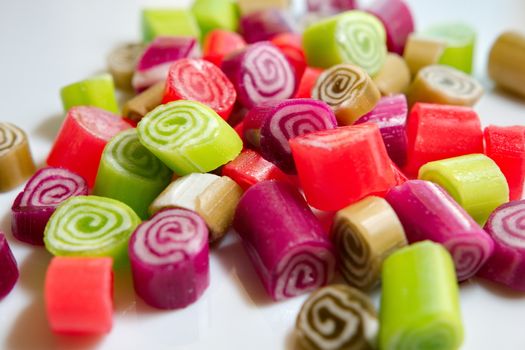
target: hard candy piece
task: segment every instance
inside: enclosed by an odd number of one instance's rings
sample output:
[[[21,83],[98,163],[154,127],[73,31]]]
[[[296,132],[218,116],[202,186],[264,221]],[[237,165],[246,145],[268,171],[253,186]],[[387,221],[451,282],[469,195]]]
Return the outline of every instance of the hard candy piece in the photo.
[[[137,122],[141,120],[145,115],[161,104],[164,96],[164,92],[166,83],[164,81],[160,81],[140,93],[129,100],[124,104],[122,112],[123,116]]]
[[[64,110],[67,112],[73,107],[78,106],[88,106],[97,107],[113,113],[118,113],[119,110],[115,93],[115,88],[112,76],[109,74],[103,74],[80,81],[66,86],[61,89],[60,93]]]
[[[525,35],[517,32],[508,31],[501,34],[492,45],[489,56],[488,63],[488,71],[490,78],[496,82],[500,86],[525,98],[525,67],[523,63],[525,60]]]
[[[199,26],[203,36],[215,29],[224,29],[232,31],[236,31],[238,27],[239,15],[237,5],[232,0],[196,0],[193,4],[191,10]]]
[[[107,63],[108,69],[112,76],[116,87],[123,90],[129,91],[133,91],[132,78],[139,60],[142,55],[145,48],[145,45],[141,43],[125,43],[127,44],[122,44],[114,48],[107,57]]]
[[[312,90],[316,83],[316,82],[323,71],[322,69],[312,68],[307,66],[298,85],[297,91],[294,98],[312,98]]]
[[[143,41],[147,43],[153,41],[156,37],[163,36],[180,36],[191,37],[199,39],[201,34],[197,21],[190,10],[180,9],[173,9],[149,8],[142,11],[142,31]]]
[[[3,266],[0,270],[0,301],[10,293],[17,281],[19,277],[19,273],[16,261],[9,246],[8,242],[4,234],[0,230],[0,266]]]
[[[0,193],[9,191],[19,185],[32,175],[36,170],[31,153],[27,136],[23,130],[13,124],[4,122],[0,122]]]
[[[274,45],[280,49],[294,69],[297,81],[301,81],[303,75],[307,65],[306,60],[302,46],[302,35],[295,33],[283,33],[281,34],[275,35],[271,41]]]
[[[257,42],[270,40],[277,35],[283,33],[289,33],[294,32],[293,24],[287,13],[275,8],[269,8],[264,10],[253,12],[247,15],[242,16],[240,20],[240,31],[248,44]]]
[[[423,68],[430,65],[438,64],[443,53],[446,47],[446,43],[444,41],[428,37],[423,37],[413,34],[408,38],[403,55],[413,77]]]
[[[411,74],[407,64],[401,56],[393,53],[388,53],[381,69],[373,79],[381,94],[385,96],[396,94],[405,93],[409,86],[411,81]]]
[[[216,29],[211,31],[206,35],[203,46],[203,58],[211,62],[220,68],[225,57],[241,49],[245,48],[246,44],[242,36],[237,33],[220,29]]]
[[[263,1],[257,0],[237,0],[240,11],[243,16],[246,15],[263,10],[270,9],[274,9],[287,10],[290,4],[290,0],[267,0]]]

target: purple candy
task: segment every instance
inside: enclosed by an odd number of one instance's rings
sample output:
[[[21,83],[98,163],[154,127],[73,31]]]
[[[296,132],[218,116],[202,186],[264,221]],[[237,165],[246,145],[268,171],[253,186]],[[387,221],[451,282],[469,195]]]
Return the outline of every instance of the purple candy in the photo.
[[[330,282],[335,268],[335,260],[331,244],[319,221],[312,212],[299,192],[293,186],[277,181],[264,181],[253,186],[243,195],[238,205],[233,226],[242,239],[243,244],[268,294],[275,300],[280,300],[296,296],[316,289]]]
[[[473,276],[482,267],[492,254],[494,247],[493,240],[442,188],[431,182],[419,180],[411,180],[393,188],[387,193],[385,198],[393,208],[398,216],[404,228],[409,243],[427,240],[442,244],[451,254],[454,261],[458,280],[463,281]]]
[[[84,195],[88,195],[88,186],[84,178],[68,170],[60,168],[48,167],[40,170],[35,173],[28,182],[23,190],[16,198],[12,206],[12,233],[18,240],[35,245],[44,245],[43,236],[46,224],[58,205],[67,199],[73,196]]]
[[[294,29],[290,19],[286,13],[278,9],[272,8],[252,13],[241,18],[240,25],[241,32],[246,42],[250,44],[251,43],[270,40],[275,36],[282,33],[294,32]]]
[[[7,296],[14,286],[19,276],[19,273],[16,261],[12,253],[4,234],[0,231],[0,300]]]
[[[405,127],[408,113],[407,101],[405,95],[399,94],[400,95],[387,96],[382,98],[372,111],[358,119],[354,124],[359,124],[367,122],[372,122],[378,125],[389,156],[395,162],[397,166],[402,167],[405,165],[407,154],[407,136]]]
[[[307,0],[307,7],[308,11],[312,12],[331,13],[336,13],[351,10],[357,8],[355,0]]]
[[[154,307],[162,309],[176,309],[183,308],[199,299],[209,285],[209,262],[208,229],[203,219],[196,213],[182,209],[167,209],[159,212],[137,227],[130,240],[128,253],[130,259],[135,291],[145,302]]]
[[[280,169],[289,174],[295,174],[296,170],[288,140],[311,132],[337,128],[337,121],[331,107],[324,102],[312,99],[288,99],[290,100],[266,102],[251,109],[245,118],[244,129],[246,139],[260,150],[262,156],[269,161],[277,165]]]
[[[288,99],[292,97],[296,91],[297,83],[294,70],[286,58],[277,47],[268,42],[260,42],[248,46],[244,49],[230,56],[223,61],[221,68],[236,88],[238,99],[246,108],[251,108],[259,104],[267,101]]]

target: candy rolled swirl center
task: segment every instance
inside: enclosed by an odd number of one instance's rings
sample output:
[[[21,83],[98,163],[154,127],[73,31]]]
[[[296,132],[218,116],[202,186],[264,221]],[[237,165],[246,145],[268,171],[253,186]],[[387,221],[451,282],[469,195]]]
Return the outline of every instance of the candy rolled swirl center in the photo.
[[[20,129],[13,125],[9,123],[0,123],[0,157],[7,153],[11,149],[18,145],[22,144],[25,139],[24,133]]]

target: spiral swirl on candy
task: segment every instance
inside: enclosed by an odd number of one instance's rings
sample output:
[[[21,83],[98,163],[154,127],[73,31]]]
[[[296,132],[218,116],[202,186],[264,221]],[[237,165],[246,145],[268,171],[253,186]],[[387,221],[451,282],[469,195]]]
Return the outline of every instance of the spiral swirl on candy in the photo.
[[[493,250],[493,246],[488,237],[466,234],[453,238],[445,242],[444,245],[450,253],[454,262],[457,276],[459,281],[463,281],[475,275],[478,270],[484,265],[491,255]]]
[[[455,349],[456,347],[457,330],[452,327],[449,322],[437,320],[438,321],[423,323],[421,325],[414,327],[400,334],[390,348],[394,349],[412,350],[429,349]]]
[[[462,101],[464,105],[472,105],[483,95],[483,88],[480,83],[470,76],[456,69],[450,67],[438,65],[432,65],[424,68],[419,72],[419,78],[423,79],[429,87],[437,92],[455,99]]]
[[[2,156],[10,151],[10,150],[26,141],[26,136],[24,132],[20,129],[11,123],[1,122],[0,125],[0,156]]]
[[[340,64],[342,65],[337,65],[323,72],[318,79],[316,84],[313,89],[312,93],[312,97],[323,101],[335,109],[344,103],[348,103],[355,99],[364,89],[367,82],[367,76],[365,72],[359,68],[348,64]]]
[[[511,202],[500,207],[492,213],[486,228],[488,228],[493,238],[502,242],[506,245],[514,248],[525,249],[525,201],[521,200]]]

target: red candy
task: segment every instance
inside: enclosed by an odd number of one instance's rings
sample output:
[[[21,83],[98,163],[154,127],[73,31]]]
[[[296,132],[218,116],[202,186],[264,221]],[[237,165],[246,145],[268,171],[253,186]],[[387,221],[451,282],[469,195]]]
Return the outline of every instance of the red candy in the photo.
[[[204,41],[203,48],[203,58],[206,60],[211,62],[217,66],[220,67],[224,58],[230,54],[245,47],[246,43],[242,37],[242,36],[234,32],[218,29],[216,29],[208,33]]]
[[[309,204],[318,209],[328,211],[338,210],[371,194],[384,195],[386,191],[396,184],[395,175],[378,127],[374,124],[361,124],[308,134],[289,140],[301,184]]]
[[[293,67],[295,71],[297,80],[299,81],[303,75],[305,71],[307,65],[305,55],[302,46],[302,37],[300,34],[290,33],[282,33],[274,37],[271,41],[276,47],[278,47],[288,60]]]
[[[407,163],[404,171],[410,176],[417,176],[420,167],[428,162],[474,153],[483,153],[483,134],[479,118],[475,111],[468,107],[455,106],[421,103],[416,103],[412,109],[408,118],[407,128],[408,146]]]
[[[511,126],[507,127],[491,126],[487,126],[484,131],[485,145],[485,154],[495,162],[506,177],[510,191],[510,200],[517,200],[522,198],[523,186],[525,175],[525,126]]]
[[[311,98],[312,96],[311,92],[318,78],[323,71],[322,69],[314,68],[310,67],[306,67],[301,79],[296,93],[295,98]]]

